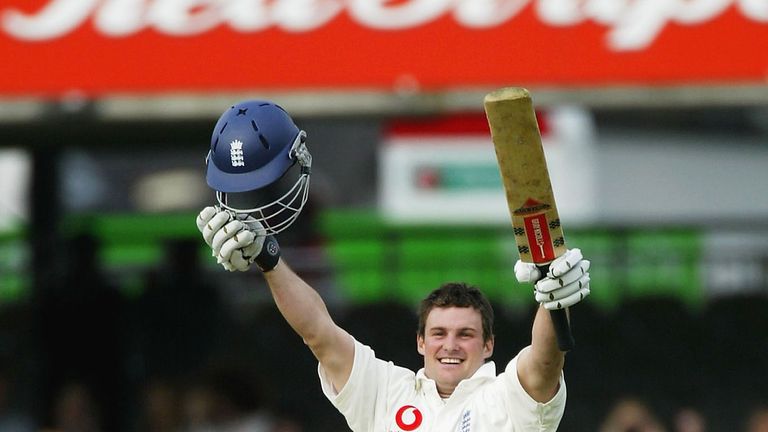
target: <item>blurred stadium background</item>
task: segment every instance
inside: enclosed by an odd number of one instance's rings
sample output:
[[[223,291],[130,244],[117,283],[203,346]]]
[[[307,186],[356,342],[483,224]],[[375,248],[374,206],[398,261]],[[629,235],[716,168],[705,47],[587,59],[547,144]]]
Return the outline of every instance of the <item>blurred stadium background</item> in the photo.
[[[580,247],[593,262],[593,296],[573,312],[578,348],[567,357],[569,402],[561,431],[598,431],[617,401],[630,397],[643,401],[667,430],[680,430],[681,412],[697,412],[709,431],[746,430],[748,420],[766,402],[768,351],[768,8],[761,0],[718,0],[689,2],[365,0],[334,1],[156,0],[5,0],[0,9],[0,430],[154,431],[231,430],[232,419],[276,418],[271,429],[254,420],[248,430],[346,431],[343,419],[321,395],[311,355],[274,310],[259,273],[227,274],[210,259],[193,223],[198,210],[215,201],[204,181],[204,161],[214,120],[231,104],[247,98],[274,98],[307,131],[314,160],[310,207],[281,240],[290,263],[323,295],[340,323],[384,357],[417,369],[421,361],[413,347],[415,302],[442,282],[460,279],[482,287],[498,307],[496,363],[506,361],[528,342],[533,307],[529,289],[518,285],[511,270],[516,256],[482,104],[483,94],[500,86],[525,86],[533,93],[569,245]]]

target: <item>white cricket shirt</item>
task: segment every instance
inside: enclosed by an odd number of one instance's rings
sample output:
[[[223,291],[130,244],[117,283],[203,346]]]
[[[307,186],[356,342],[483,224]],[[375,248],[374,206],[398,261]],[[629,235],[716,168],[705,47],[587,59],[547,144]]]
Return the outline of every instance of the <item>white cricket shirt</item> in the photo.
[[[540,403],[532,399],[525,391],[519,381],[516,370],[517,356],[508,363],[505,371],[497,376],[495,364],[491,362],[485,363],[471,378],[461,381],[449,399],[442,399],[437,392],[436,383],[425,376],[423,368],[416,373],[410,370],[376,358],[373,350],[355,340],[354,364],[348,381],[339,393],[335,392],[321,365],[318,369],[323,393],[344,416],[353,432],[467,432],[556,431],[565,410],[566,392],[564,379],[561,373],[559,391],[548,403]]]

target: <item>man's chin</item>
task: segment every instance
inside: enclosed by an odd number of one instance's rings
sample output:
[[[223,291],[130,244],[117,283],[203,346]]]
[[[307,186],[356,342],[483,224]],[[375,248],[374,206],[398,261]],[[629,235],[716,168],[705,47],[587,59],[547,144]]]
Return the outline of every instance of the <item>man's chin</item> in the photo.
[[[444,383],[456,386],[459,382],[468,377],[465,370],[463,368],[457,367],[460,365],[455,365],[454,367],[450,367],[442,368],[436,373],[438,380]]]

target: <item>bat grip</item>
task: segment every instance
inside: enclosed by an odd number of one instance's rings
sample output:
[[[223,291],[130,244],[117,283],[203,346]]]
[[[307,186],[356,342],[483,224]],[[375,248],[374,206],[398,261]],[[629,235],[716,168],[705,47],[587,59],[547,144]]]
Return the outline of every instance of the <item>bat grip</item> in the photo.
[[[559,309],[555,310],[550,310],[550,315],[555,331],[557,339],[558,347],[562,352],[567,352],[573,349],[575,345],[575,340],[572,333],[567,313],[567,309]],[[538,266],[538,267],[542,275],[546,275],[549,270],[549,264]]]
[[[559,349],[563,352],[567,352],[573,349],[575,345],[575,341],[571,331],[566,309],[550,310],[551,319],[555,329]]]

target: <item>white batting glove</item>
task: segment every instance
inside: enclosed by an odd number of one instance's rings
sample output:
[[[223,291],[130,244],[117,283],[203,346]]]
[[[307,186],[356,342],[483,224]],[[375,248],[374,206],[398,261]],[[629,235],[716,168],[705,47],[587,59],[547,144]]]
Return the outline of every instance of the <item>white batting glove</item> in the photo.
[[[574,305],[590,295],[589,276],[590,261],[584,259],[580,249],[575,248],[569,250],[564,254],[553,261],[550,265],[548,273],[542,278],[541,272],[535,264],[522,262],[518,260],[514,268],[517,280],[522,283],[535,283],[534,291],[536,300],[548,310],[554,310],[566,308]]]
[[[216,207],[206,207],[201,211],[196,220],[197,226],[207,244],[211,247],[213,256],[217,258],[217,262],[229,271],[247,271],[260,254],[266,238],[263,226],[250,216],[237,216],[232,213]]]

